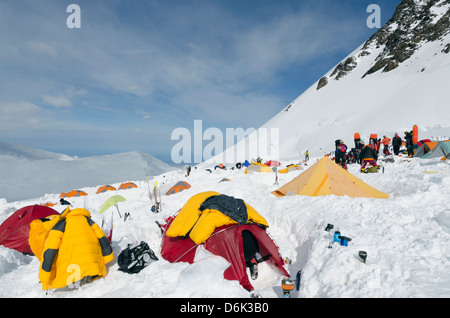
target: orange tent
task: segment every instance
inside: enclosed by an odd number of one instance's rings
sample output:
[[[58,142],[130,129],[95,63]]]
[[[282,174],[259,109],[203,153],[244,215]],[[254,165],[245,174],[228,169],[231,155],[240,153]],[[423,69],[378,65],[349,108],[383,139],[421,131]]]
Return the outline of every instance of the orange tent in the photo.
[[[190,184],[184,181],[181,181],[177,183],[171,188],[170,187],[169,191],[165,194],[168,195],[172,194],[177,193],[186,189],[188,189],[192,186]]]
[[[60,198],[65,197],[75,197],[86,196],[87,194],[86,192],[79,190],[73,190],[67,193],[62,193],[60,196]]]
[[[117,190],[116,189],[116,188],[110,185],[105,185],[100,187],[99,187],[96,193],[99,194],[99,193],[103,193],[107,191]]]
[[[56,205],[56,203],[52,203],[48,202],[41,205],[44,205],[42,206],[52,207]]]
[[[126,189],[137,188],[137,185],[132,182],[124,182],[126,183],[122,183],[119,187],[119,191],[120,190]]]

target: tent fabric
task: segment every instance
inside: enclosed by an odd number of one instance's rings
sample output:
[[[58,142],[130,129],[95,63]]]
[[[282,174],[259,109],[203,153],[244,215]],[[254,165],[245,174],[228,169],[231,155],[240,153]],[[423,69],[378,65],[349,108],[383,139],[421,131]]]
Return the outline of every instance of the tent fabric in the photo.
[[[419,140],[417,143],[417,147],[418,146],[420,147],[421,146],[426,142],[432,142],[432,140],[428,139],[422,139],[423,140]]]
[[[44,245],[46,240],[48,236],[49,231],[54,227],[59,220],[59,215],[50,215],[50,216],[33,220],[30,224],[29,238],[28,240],[30,248],[33,253],[39,261],[42,261]]]
[[[120,185],[118,189],[121,190],[135,188],[137,188],[137,185],[135,183],[131,182],[125,182]]]
[[[299,170],[303,170],[303,167],[302,166],[293,164],[294,165],[290,165],[287,167],[278,171],[278,173],[287,173],[293,171]]]
[[[270,167],[277,167],[281,165],[279,161],[273,160],[271,160],[264,163],[264,164]]]
[[[414,157],[422,157],[434,149],[438,144],[438,142],[434,142],[430,141],[431,142],[424,142],[416,149],[414,153]]]
[[[106,185],[99,187],[96,193],[98,194],[103,193],[108,191],[112,191],[116,190],[116,188],[110,185]]]
[[[168,229],[167,234],[170,237],[176,237],[180,236],[184,237],[189,236],[196,244],[200,244],[206,241],[216,228],[226,225],[238,223],[228,216],[215,209],[207,209],[201,210],[202,205],[209,197],[221,195],[220,193],[213,191],[207,191],[193,195],[179,211],[171,227]],[[254,223],[259,224],[262,226],[268,227],[267,221],[252,207],[244,202],[247,214],[247,223]]]
[[[0,244],[8,248],[13,249],[21,253],[33,255],[33,253],[28,242],[31,222],[37,219],[45,218],[52,215],[59,215],[59,212],[49,207],[41,205],[29,205],[31,206],[26,206],[16,211],[0,225]]]
[[[450,157],[450,140],[445,140],[447,141],[440,141],[432,150],[421,157],[423,159],[428,159]]]
[[[74,197],[87,196],[87,193],[83,191],[79,190],[73,190],[71,191],[66,193],[62,193],[60,196],[60,198],[66,197],[66,198],[70,197]]]
[[[111,207],[120,202],[123,202],[127,200],[122,196],[118,195],[114,195],[104,202],[104,204],[102,205],[97,213],[100,214],[101,214]]]
[[[190,184],[184,181],[179,181],[172,187],[168,190],[166,194],[167,196],[173,194],[180,192],[186,189],[188,189],[192,186]]]
[[[250,290],[254,289],[248,278],[244,251],[243,232],[247,231],[251,233],[255,239],[258,245],[258,249],[262,260],[266,260],[270,266],[280,274],[286,276],[290,276],[283,266],[284,263],[279,253],[278,247],[265,230],[266,226],[254,223],[237,224],[233,223],[223,225],[216,228],[210,233],[205,241],[200,244],[195,243],[190,236],[183,235],[171,236],[170,232],[181,223],[188,221],[188,214],[193,215],[198,215],[198,208],[209,195],[218,193],[211,191],[195,195],[186,203],[175,218],[169,220],[162,240],[161,249],[161,256],[166,260],[170,262],[187,262],[192,264],[195,260],[195,256],[197,248],[202,247],[213,254],[224,258],[231,264],[224,272],[224,278],[230,280],[237,280],[245,289]],[[189,222],[194,222],[200,218],[195,217]],[[250,213],[258,213],[252,211]]]
[[[389,195],[378,190],[369,185],[358,178],[332,161],[329,157],[325,156],[297,177],[278,189],[272,192],[275,196],[280,197],[288,195],[296,195],[317,196],[332,195],[355,197],[380,198],[389,198]]]
[[[255,172],[269,173],[273,173],[273,170],[268,166],[262,163],[252,163],[251,165],[247,167],[244,173],[245,174],[249,174]]]

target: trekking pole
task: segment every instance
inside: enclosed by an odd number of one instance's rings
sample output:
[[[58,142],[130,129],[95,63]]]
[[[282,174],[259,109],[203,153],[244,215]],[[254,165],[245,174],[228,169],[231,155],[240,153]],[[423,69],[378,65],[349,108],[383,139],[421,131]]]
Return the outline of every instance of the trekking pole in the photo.
[[[158,188],[159,202],[159,212],[162,212],[162,204],[161,193],[160,188]]]
[[[395,185],[396,185],[396,186],[399,192],[401,189],[400,190],[400,185],[398,181],[399,180],[394,179],[394,177],[390,174],[389,174],[393,180]],[[395,172],[394,170],[394,174],[396,174]]]

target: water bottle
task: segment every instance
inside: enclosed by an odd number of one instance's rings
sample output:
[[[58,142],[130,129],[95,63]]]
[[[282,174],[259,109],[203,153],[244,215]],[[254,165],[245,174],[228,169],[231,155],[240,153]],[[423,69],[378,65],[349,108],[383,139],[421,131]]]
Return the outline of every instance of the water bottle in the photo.
[[[340,235],[341,237],[340,231],[335,231],[334,236],[334,242],[340,243],[341,242]]]

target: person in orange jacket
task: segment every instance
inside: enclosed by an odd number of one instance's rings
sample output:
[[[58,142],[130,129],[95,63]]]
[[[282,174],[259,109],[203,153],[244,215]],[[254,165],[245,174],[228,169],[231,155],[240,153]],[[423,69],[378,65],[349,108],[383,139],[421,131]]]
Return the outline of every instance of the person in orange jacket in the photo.
[[[383,137],[382,143],[384,146],[383,150],[383,154],[387,156],[388,154],[389,156],[389,145],[391,141],[391,139],[387,137],[386,136],[385,134]]]

